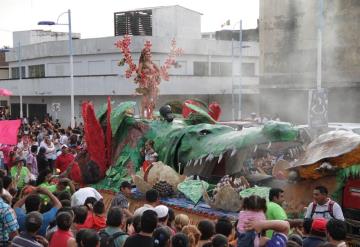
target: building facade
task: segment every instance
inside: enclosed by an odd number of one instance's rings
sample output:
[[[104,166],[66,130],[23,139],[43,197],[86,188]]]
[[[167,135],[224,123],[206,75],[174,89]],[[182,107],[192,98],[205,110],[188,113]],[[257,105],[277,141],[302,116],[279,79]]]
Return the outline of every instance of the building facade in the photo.
[[[160,13],[165,19],[167,12],[168,18],[176,13],[178,17],[178,22],[168,23],[163,33],[153,30],[153,36],[145,36],[141,35],[132,37],[131,51],[136,64],[146,39],[152,42],[152,60],[159,65],[163,65],[170,50],[171,39],[175,37],[178,46],[184,50],[184,54],[177,59],[179,67],[169,70],[170,80],[161,82],[157,109],[164,104],[173,101],[182,101],[189,98],[198,98],[208,103],[216,101],[222,106],[223,112],[222,120],[232,120],[232,92],[233,84],[239,80],[240,71],[239,54],[238,49],[232,56],[231,47],[231,41],[225,41],[201,39],[200,26],[200,13],[177,6],[152,8],[152,11],[153,27],[162,23],[156,13]],[[23,111],[25,116],[34,117],[41,117],[45,111],[66,125],[70,124],[70,92],[69,59],[67,41],[48,41],[39,43],[24,45],[21,49],[21,59],[25,75],[22,80],[18,80],[18,63],[16,48],[6,54],[9,67],[10,80],[0,80],[0,86],[9,89],[15,94],[10,98],[13,118],[18,115],[19,103],[19,95],[23,96]],[[123,36],[101,38],[73,40],[74,54],[74,79],[75,115],[79,122],[81,117],[81,103],[86,100],[91,100],[97,108],[106,102],[107,96],[111,96],[116,105],[121,102],[129,100],[136,101],[140,108],[140,96],[135,96],[135,85],[132,78],[127,79],[124,72],[127,66],[121,67],[117,65],[122,58],[120,51],[113,44]],[[248,68],[242,75],[242,110],[245,115],[257,110],[258,92],[258,74],[259,70],[258,59],[258,42],[245,42],[247,48],[243,48],[242,65]],[[60,111],[52,112],[52,103],[60,103]],[[173,26],[177,34],[166,30],[173,30]],[[187,13],[192,18],[186,18]],[[234,62],[232,67],[232,57]]]
[[[261,113],[270,115],[278,113],[283,120],[306,124],[307,118],[309,95],[308,91],[316,88],[317,78],[317,31],[321,9],[320,1],[285,0],[260,0],[260,22],[259,26],[260,40],[260,71]],[[323,1],[322,36],[322,87],[328,91],[328,116],[330,122],[360,122],[360,116],[360,65],[360,1],[344,0],[335,0],[333,1]]]

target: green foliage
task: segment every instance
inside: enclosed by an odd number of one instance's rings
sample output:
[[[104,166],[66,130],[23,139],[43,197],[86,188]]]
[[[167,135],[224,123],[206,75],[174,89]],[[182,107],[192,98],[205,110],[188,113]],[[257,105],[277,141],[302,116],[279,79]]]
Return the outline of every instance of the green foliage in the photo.
[[[337,187],[335,191],[332,196],[336,200],[341,201],[343,189],[349,177],[360,177],[360,164],[356,164],[346,168],[339,170],[337,173],[336,179],[337,183]]]

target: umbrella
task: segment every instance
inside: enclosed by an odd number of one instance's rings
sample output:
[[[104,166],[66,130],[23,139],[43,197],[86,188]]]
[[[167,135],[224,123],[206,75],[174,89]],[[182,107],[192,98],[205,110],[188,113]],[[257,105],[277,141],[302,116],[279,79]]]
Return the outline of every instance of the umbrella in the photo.
[[[4,88],[0,88],[0,96],[10,96],[14,94],[10,91]]]

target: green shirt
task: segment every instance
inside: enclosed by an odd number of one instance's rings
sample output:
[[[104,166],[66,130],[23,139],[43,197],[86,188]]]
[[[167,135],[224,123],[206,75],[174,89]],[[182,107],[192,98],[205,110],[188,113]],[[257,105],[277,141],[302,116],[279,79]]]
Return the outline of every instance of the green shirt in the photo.
[[[30,173],[29,169],[25,166],[22,166],[20,173],[19,171],[19,176],[17,179],[18,173],[18,166],[13,166],[10,171],[11,177],[15,180],[17,180],[17,187],[20,189],[22,189],[29,180],[30,178]]]
[[[287,215],[284,209],[278,204],[274,202],[268,202],[267,207],[266,216],[267,220],[285,220],[287,219]],[[273,233],[273,231],[272,230],[268,230],[266,233],[266,236],[270,238],[272,237]]]

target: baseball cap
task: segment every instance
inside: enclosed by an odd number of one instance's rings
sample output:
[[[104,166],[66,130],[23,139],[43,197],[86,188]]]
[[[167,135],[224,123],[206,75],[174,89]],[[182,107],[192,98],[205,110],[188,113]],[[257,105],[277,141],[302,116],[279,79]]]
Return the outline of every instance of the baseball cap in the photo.
[[[327,220],[324,218],[314,218],[312,224],[311,229],[318,232],[326,232],[326,230]]]
[[[67,148],[69,147],[65,144],[64,143],[61,147],[61,149],[63,148]]]
[[[163,218],[167,216],[168,215],[168,211],[169,211],[168,207],[164,205],[159,205],[155,207],[154,210],[157,214],[158,218]]]

